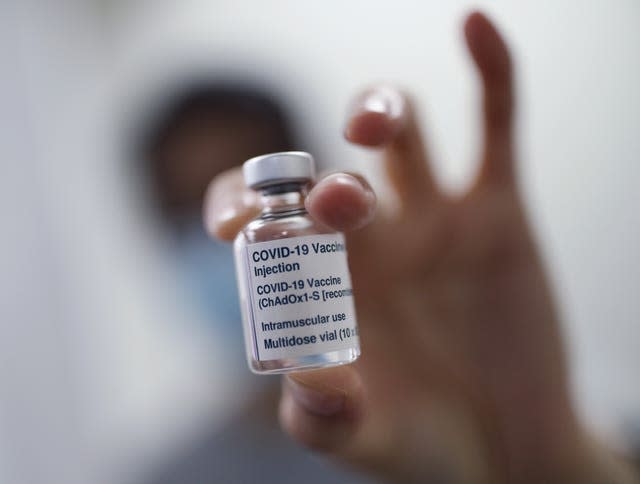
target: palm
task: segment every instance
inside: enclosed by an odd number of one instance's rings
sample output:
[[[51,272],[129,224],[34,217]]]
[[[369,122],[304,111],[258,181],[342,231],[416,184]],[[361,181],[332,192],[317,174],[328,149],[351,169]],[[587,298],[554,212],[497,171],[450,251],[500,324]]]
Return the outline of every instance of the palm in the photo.
[[[550,412],[544,407],[557,408],[552,396],[562,399],[565,395],[562,358],[552,303],[548,295],[541,268],[517,196],[513,190],[487,190],[481,185],[459,201],[441,197],[425,207],[415,207],[411,212],[379,219],[363,230],[352,233],[349,238],[350,263],[360,325],[363,354],[357,364],[372,406],[369,416],[372,427],[383,427],[385,432],[404,431],[413,427],[417,440],[449,442],[451,456],[476,455],[478,445],[489,445],[497,453],[517,431],[516,421],[496,420],[494,416],[509,416],[515,408],[546,417]],[[421,407],[425,415],[436,407],[437,420],[403,422],[407,415],[416,415],[413,410],[399,408],[398,403]]]

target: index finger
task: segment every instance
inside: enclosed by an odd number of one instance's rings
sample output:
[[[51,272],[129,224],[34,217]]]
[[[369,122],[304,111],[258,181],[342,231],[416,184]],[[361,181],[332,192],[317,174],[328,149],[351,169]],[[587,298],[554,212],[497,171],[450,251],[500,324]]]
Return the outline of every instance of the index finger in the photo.
[[[333,173],[319,181],[310,191],[305,202],[305,206],[312,217],[327,226],[339,231],[347,231],[359,228],[370,222],[373,218],[376,204],[376,198],[370,185],[361,176],[345,173]],[[204,224],[211,236],[226,241],[232,241],[240,230],[260,213],[259,202],[259,194],[245,186],[240,167],[219,174],[209,185],[204,205]]]

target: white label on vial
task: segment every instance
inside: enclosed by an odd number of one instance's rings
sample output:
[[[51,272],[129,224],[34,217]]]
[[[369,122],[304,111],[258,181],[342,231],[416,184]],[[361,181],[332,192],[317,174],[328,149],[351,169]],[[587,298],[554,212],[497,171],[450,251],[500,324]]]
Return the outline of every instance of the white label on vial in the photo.
[[[249,322],[252,330],[255,358],[260,361],[313,355],[359,346],[351,283],[347,262],[345,242],[342,233],[287,238],[251,244],[246,247],[246,264],[248,283]]]

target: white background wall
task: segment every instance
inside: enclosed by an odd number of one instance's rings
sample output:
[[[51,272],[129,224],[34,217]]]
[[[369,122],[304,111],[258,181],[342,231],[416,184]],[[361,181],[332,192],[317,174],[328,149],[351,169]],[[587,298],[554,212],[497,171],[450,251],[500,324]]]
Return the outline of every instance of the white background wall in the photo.
[[[478,139],[478,84],[462,43],[461,22],[470,5],[460,1],[332,1],[316,2],[282,1],[68,2],[28,2],[3,7],[3,44],[2,98],[4,135],[2,163],[3,269],[0,278],[2,334],[0,348],[11,347],[9,371],[0,371],[1,444],[8,449],[0,459],[13,483],[38,461],[48,472],[32,472],[32,482],[74,482],[65,469],[75,469],[77,482],[112,482],[136,462],[151,465],[151,460],[187,438],[198,421],[225,416],[234,398],[221,398],[220,389],[228,389],[224,369],[216,368],[215,347],[201,342],[193,325],[175,323],[185,317],[178,303],[159,294],[171,294],[174,289],[143,211],[129,209],[141,198],[123,165],[123,136],[139,111],[161,99],[163,88],[193,71],[254,76],[276,86],[298,113],[301,128],[327,166],[375,167],[374,157],[341,141],[347,101],[358,88],[378,79],[399,82],[419,98],[424,125],[443,182],[453,190],[461,189],[473,171]],[[564,312],[578,400],[585,416],[599,429],[614,432],[630,421],[640,421],[640,323],[640,216],[640,167],[640,2],[562,1],[550,2],[477,2],[499,23],[515,52],[520,97],[519,130],[522,181]],[[15,451],[16,435],[25,446]],[[46,404],[44,414],[33,401]]]

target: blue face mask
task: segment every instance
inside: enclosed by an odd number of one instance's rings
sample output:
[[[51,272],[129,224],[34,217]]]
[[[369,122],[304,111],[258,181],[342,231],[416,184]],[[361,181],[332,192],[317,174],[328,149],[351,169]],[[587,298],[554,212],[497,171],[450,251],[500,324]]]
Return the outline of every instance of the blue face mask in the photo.
[[[210,321],[213,329],[217,335],[231,339],[230,344],[237,344],[239,349],[238,353],[242,354],[242,329],[233,256],[233,250],[231,244],[214,241],[206,233],[200,222],[193,221],[180,235],[177,241],[175,254],[184,283],[196,310],[200,312],[204,321]]]
[[[212,338],[224,341],[224,354],[219,357],[234,382],[234,387],[226,391],[241,392],[246,399],[253,395],[257,395],[275,380],[253,375],[247,368],[243,338],[232,245],[212,240],[206,233],[200,221],[193,220],[180,234],[174,246],[174,254],[179,276],[185,289],[184,293],[194,310],[200,313],[200,320],[206,322]]]

